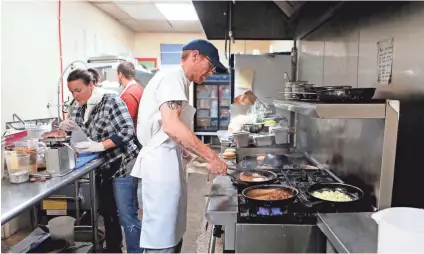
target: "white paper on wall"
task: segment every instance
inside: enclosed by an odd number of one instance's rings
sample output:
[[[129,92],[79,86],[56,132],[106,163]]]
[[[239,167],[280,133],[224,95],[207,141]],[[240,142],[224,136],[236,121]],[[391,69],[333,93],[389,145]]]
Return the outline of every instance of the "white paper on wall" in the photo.
[[[378,50],[377,54],[378,76],[377,83],[380,84],[388,84],[391,82],[392,74],[393,52],[394,40],[395,39],[392,38],[388,39],[382,40],[377,43],[377,50]]]

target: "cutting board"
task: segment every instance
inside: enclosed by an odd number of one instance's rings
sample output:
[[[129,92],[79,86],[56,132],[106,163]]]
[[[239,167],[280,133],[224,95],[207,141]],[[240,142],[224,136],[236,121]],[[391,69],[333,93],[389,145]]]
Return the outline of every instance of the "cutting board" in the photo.
[[[91,161],[95,159],[100,155],[98,154],[80,154],[77,159],[75,169],[78,169],[82,167]]]

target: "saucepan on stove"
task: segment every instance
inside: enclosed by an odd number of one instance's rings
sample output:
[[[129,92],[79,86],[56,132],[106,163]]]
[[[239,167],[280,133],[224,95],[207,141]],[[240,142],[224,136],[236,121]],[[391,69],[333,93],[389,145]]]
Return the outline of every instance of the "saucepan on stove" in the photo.
[[[242,191],[242,196],[247,199],[249,203],[261,205],[284,205],[292,203],[296,198],[299,192],[296,188],[291,187],[282,185],[274,184],[267,185],[257,185],[248,187]]]
[[[313,203],[316,204],[324,202],[336,204],[345,204],[355,202],[363,198],[364,194],[362,190],[358,187],[347,184],[337,183],[316,183],[308,188],[308,193],[312,198],[319,202]]]
[[[265,170],[256,170],[254,169],[242,170],[238,170],[228,175],[237,183],[239,183],[248,185],[252,185],[265,184],[273,182],[277,177],[277,175],[273,172]]]

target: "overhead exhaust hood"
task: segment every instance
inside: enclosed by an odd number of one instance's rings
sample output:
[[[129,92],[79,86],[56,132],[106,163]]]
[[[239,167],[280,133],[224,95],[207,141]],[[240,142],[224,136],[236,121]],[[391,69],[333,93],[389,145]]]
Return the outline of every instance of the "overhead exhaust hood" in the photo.
[[[303,2],[288,1],[284,2],[262,1],[192,1],[207,38],[213,40],[221,40],[226,39],[230,30],[234,39],[251,40],[289,40],[293,39],[293,29],[290,23],[290,17],[294,15],[302,6]]]
[[[283,12],[288,18],[290,18],[303,6],[305,2],[303,1],[275,1],[275,3]]]

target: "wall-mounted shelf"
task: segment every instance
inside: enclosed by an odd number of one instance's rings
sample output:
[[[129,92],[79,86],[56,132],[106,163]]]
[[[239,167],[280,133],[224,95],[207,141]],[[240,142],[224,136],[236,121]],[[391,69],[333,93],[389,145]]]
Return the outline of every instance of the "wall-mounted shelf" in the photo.
[[[321,103],[296,101],[274,100],[274,106],[278,108],[309,116],[322,119],[367,119],[386,118],[386,103],[383,102],[379,103],[366,103],[362,104],[358,103],[353,104],[341,103],[337,104],[331,103]]]

